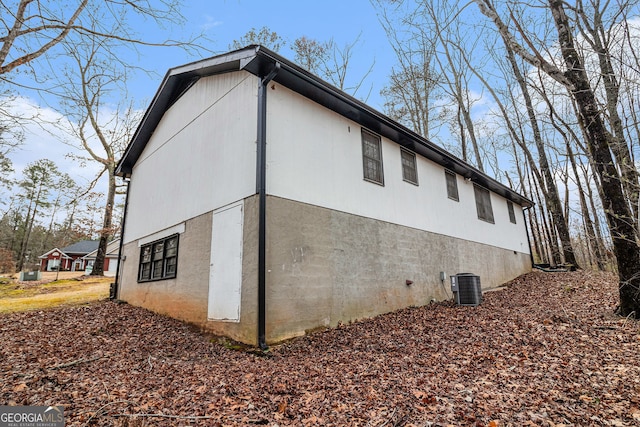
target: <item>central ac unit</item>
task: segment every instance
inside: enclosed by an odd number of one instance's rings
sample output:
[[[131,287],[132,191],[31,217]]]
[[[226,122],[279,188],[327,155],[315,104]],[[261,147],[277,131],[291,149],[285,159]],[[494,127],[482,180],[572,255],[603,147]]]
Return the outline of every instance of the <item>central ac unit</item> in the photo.
[[[456,296],[456,301],[458,305],[469,306],[478,306],[482,301],[482,294],[480,278],[479,276],[469,273],[461,273],[456,275],[456,279],[455,280],[457,289]]]

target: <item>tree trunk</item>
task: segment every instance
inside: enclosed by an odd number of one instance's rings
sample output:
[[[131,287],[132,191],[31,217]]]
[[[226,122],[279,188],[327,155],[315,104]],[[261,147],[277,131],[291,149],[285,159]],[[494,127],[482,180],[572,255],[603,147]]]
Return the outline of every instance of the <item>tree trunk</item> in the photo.
[[[600,246],[596,239],[595,232],[586,200],[582,183],[577,167],[574,153],[568,139],[565,139],[567,152],[567,156],[571,164],[572,170],[576,180],[576,182],[584,224],[585,232],[585,236],[587,240],[587,246],[589,253],[594,255],[595,261],[599,270],[604,270],[604,256],[600,250]],[[593,216],[597,215],[596,211]]]
[[[559,44],[566,67],[565,76],[571,84],[570,90],[579,111],[578,119],[586,139],[587,146],[592,157],[603,189],[603,206],[611,233],[618,269],[620,302],[619,313],[624,316],[640,317],[640,247],[636,244],[634,222],[623,187],[610,151],[610,133],[606,130],[603,119],[580,57],[575,47],[569,21],[565,12],[562,0],[550,0],[549,5],[557,28]]]
[[[27,215],[24,221],[24,228],[19,250],[17,264],[17,270],[19,271],[23,270],[24,262],[28,240],[27,229],[28,231],[31,215],[33,201],[31,199],[28,208]]]
[[[107,245],[109,240],[113,233],[112,228],[113,206],[115,201],[116,185],[114,170],[111,166],[108,170],[109,185],[106,205],[104,213],[102,231],[101,229],[99,244],[93,268],[91,274],[93,276],[104,276],[104,265]]]
[[[462,153],[462,159],[466,162],[468,162],[467,145],[464,126],[462,118],[461,110],[461,106],[458,102],[457,109],[457,122],[460,134],[461,147]]]
[[[542,262],[544,259],[544,253],[542,243],[540,228],[535,210],[529,210],[529,227],[533,235],[534,245],[536,254],[538,258],[538,262]],[[520,182],[523,183],[522,187],[524,196],[533,201],[533,196],[528,193],[525,186],[524,187],[524,182],[528,181],[530,189],[532,185],[531,180],[531,176],[528,172],[526,181],[524,176],[520,178]],[[517,156],[517,153],[514,145],[514,152]]]
[[[533,137],[538,153],[538,157],[541,173],[544,178],[545,196],[545,203],[548,211],[550,212],[562,246],[562,251],[565,262],[579,268],[573,249],[571,242],[567,219],[562,210],[562,206],[555,181],[551,173],[551,169],[547,158],[545,145],[542,138],[528,86],[522,73],[515,60],[515,56],[513,50],[503,35],[503,41],[507,51],[507,56],[522,93],[526,106],[527,113],[533,133]]]
[[[608,114],[608,119],[613,133],[609,140],[610,149],[614,155],[621,172],[621,183],[628,199],[631,211],[634,219],[638,217],[638,201],[639,197],[638,180],[638,174],[629,149],[625,140],[623,123],[618,111],[619,103],[620,85],[615,73],[612,61],[610,47],[604,39],[606,32],[603,23],[602,12],[594,6],[593,17],[582,8],[582,4],[578,3],[577,11],[585,24],[589,36],[588,40],[597,54],[600,68],[600,76],[606,93],[606,107]]]
[[[21,246],[20,254],[18,262],[18,270],[21,271],[24,266],[24,259],[26,255],[31,233],[37,212],[41,195],[43,190],[43,185],[39,183],[37,194],[35,194],[35,200],[30,201],[29,207],[25,224],[25,230]],[[31,210],[33,205],[33,212]]]

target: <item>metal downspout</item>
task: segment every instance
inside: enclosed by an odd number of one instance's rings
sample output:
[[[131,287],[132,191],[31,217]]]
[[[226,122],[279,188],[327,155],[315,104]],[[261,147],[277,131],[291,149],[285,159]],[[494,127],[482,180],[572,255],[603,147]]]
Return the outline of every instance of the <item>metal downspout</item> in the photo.
[[[273,68],[266,77],[262,78],[258,89],[257,148],[257,157],[256,190],[259,196],[258,253],[258,347],[262,350],[268,349],[266,342],[266,132],[267,110],[267,84],[276,76],[280,69],[280,63],[276,62]]]
[[[123,216],[120,235],[120,240],[118,252],[118,262],[116,270],[115,280],[113,284],[114,288],[112,293],[110,293],[110,299],[113,300],[118,299],[119,287],[119,283],[121,268],[123,257],[122,253],[124,240],[124,236],[126,221],[128,206],[129,198],[130,182],[130,178],[127,177],[124,179],[127,186],[125,197]]]

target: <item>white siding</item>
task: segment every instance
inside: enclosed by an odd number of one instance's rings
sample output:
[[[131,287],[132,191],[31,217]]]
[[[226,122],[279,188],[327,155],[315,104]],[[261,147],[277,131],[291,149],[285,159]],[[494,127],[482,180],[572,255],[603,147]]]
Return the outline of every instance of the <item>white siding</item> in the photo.
[[[399,145],[382,138],[384,186],[365,181],[363,177],[361,138],[361,126],[279,85],[275,85],[275,89],[268,92],[267,153],[268,168],[267,187],[268,194],[362,216],[525,253],[530,253],[521,208],[514,203],[517,225],[509,221],[506,199],[491,192],[495,224],[491,224],[478,219],[475,204],[473,184],[458,176],[459,202],[447,198],[445,175],[443,167],[417,155],[418,186],[403,181]]]
[[[125,239],[126,243],[241,199],[255,193],[257,93],[257,77],[245,72],[237,72],[201,79],[167,111],[133,169]]]

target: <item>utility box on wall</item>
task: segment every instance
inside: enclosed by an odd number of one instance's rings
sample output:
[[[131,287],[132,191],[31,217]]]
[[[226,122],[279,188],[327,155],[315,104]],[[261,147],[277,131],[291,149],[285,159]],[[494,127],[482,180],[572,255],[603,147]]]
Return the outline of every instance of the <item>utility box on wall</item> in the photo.
[[[471,306],[478,306],[482,301],[482,294],[480,277],[471,273],[459,273],[451,277],[451,289],[455,296],[455,300],[458,305]]]

